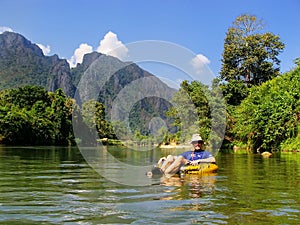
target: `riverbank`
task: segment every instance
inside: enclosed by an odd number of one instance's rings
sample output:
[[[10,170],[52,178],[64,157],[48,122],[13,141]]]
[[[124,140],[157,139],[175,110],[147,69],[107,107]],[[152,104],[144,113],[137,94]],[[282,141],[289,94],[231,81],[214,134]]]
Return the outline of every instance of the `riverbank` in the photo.
[[[159,148],[166,149],[174,149],[172,148],[178,149],[182,149],[191,148],[191,145],[187,145],[181,144],[183,145],[179,144],[181,145],[160,145]]]

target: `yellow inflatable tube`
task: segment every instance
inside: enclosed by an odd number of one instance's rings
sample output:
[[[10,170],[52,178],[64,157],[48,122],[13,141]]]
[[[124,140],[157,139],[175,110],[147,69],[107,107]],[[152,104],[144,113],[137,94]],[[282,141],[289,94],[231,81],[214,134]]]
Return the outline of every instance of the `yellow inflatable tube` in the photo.
[[[212,163],[201,163],[197,165],[186,165],[180,168],[180,173],[183,174],[200,174],[213,173],[217,171],[218,170],[218,166],[216,164]]]

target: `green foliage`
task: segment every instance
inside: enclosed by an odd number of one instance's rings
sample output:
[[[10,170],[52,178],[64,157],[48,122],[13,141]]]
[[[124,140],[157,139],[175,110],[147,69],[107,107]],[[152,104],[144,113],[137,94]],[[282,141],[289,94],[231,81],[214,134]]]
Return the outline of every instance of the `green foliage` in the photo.
[[[5,96],[6,100],[7,103],[12,104],[20,108],[25,108],[28,110],[32,108],[36,102],[43,102],[44,106],[42,107],[46,107],[51,105],[51,103],[47,90],[38,86],[26,86],[16,89],[10,89],[9,93]]]
[[[300,114],[300,69],[299,65],[296,69],[283,75],[282,76],[267,82],[258,87],[251,88],[249,96],[237,107],[235,117],[236,122],[234,131],[237,138],[253,150],[268,150],[279,149],[280,145],[283,141],[297,137],[299,131],[296,126],[299,126]]]
[[[207,128],[210,122],[209,117],[209,107],[203,89],[207,90],[207,87],[199,82],[195,81],[189,84],[188,81],[183,81],[179,90],[174,96],[172,100],[173,105],[174,105],[171,109],[167,111],[167,115],[174,120],[173,126],[177,127],[177,137],[180,138],[181,142],[186,142],[191,138],[192,134],[200,132],[199,129],[199,125],[201,125],[201,133],[203,138],[207,138],[209,132]],[[172,139],[171,138],[164,138],[166,139]]]
[[[284,151],[299,151],[300,147],[300,123],[298,123],[298,127],[297,132],[298,133],[295,137],[289,138],[283,141],[280,145],[280,149]]]
[[[99,138],[115,138],[113,130],[112,132],[112,127],[110,123],[105,120],[105,108],[103,104],[92,99],[88,101],[83,103],[81,111],[82,113],[83,121],[87,126],[90,129],[96,128]]]
[[[222,61],[221,77],[227,81],[234,79],[235,80],[242,80],[246,81],[247,85],[253,84],[256,85],[268,80],[279,75],[279,67],[275,67],[281,62],[277,57],[279,53],[283,50],[284,44],[280,41],[279,36],[273,34],[269,32],[263,33],[259,33],[262,29],[262,21],[258,21],[255,16],[246,15],[242,15],[237,17],[232,27],[229,28],[225,39],[223,56]]]
[[[278,58],[279,53],[283,50],[285,46],[281,41],[278,35],[275,35],[269,32],[262,33],[263,26],[263,22],[258,20],[255,16],[247,15],[242,15],[237,17],[232,27],[229,28],[224,42],[224,50],[222,56],[222,67],[220,73],[220,78],[224,81],[229,82],[224,84],[225,94],[229,104],[238,105],[247,93],[244,90],[243,85],[249,87],[252,85],[258,85],[273,78],[278,76],[280,74],[279,67],[280,60]],[[237,81],[234,83],[231,81]],[[228,93],[231,96],[227,96]]]
[[[228,105],[235,106],[239,105],[243,99],[247,97],[249,92],[249,89],[245,87],[244,81],[238,80],[231,80],[227,82],[220,84],[220,88],[222,91],[225,99],[228,104]]]
[[[200,133],[205,140],[211,140],[213,146],[222,139],[224,134],[222,126],[225,126],[225,103],[217,86],[215,85],[210,89],[205,85],[198,81],[194,81],[190,83],[183,81],[180,89],[175,95],[172,101],[174,103],[174,107],[170,109],[167,113],[168,116],[174,118],[174,126],[178,127],[178,132],[171,138],[178,139],[179,138],[184,142],[189,141],[193,133]]]
[[[61,90],[63,89],[57,89],[54,93],[50,93],[51,102],[50,117],[51,120],[54,125],[54,141],[55,145],[66,145],[70,142],[74,142],[73,138],[72,129],[72,111],[73,101],[65,95],[65,93]]]
[[[44,88],[36,86],[26,86],[16,89],[11,89],[0,92],[0,143],[7,144],[15,144],[19,145],[23,144],[30,145],[66,145],[74,143],[74,138],[72,132],[72,124],[71,122],[73,101],[64,94],[60,88],[55,93],[47,92]]]
[[[117,137],[118,139],[123,140],[129,140],[130,138],[130,134],[128,132],[128,128],[124,122],[122,121],[112,121],[111,123],[111,127],[113,127],[113,131],[115,132],[113,132]]]

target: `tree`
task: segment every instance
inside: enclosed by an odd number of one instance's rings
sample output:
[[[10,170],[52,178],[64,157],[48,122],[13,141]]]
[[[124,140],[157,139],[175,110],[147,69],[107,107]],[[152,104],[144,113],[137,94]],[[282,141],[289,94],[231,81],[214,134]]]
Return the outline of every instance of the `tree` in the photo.
[[[34,86],[25,86],[15,89],[10,89],[0,92],[0,143],[6,144],[23,145],[62,145],[75,144],[72,129],[72,125],[71,121],[73,101],[65,95],[61,89],[59,89],[54,93],[48,91],[42,87]]]
[[[54,135],[55,145],[64,145],[73,144],[74,142],[74,138],[72,132],[72,109],[73,101],[68,97],[66,95],[60,87],[59,89],[58,89],[54,92],[49,94],[51,101],[51,112],[49,112],[49,117],[50,117],[54,127]]]
[[[251,88],[250,93],[237,108],[234,115],[236,121],[234,130],[236,139],[254,151],[275,150],[279,150],[281,143],[288,140],[293,141],[295,146],[299,147],[300,142],[295,139],[300,136],[298,133],[300,121],[300,64],[297,68],[257,87]]]
[[[52,104],[48,95],[48,91],[44,88],[39,86],[33,86],[27,85],[16,89],[9,89],[2,93],[4,93],[5,102],[8,104],[12,104],[19,107],[20,108],[25,108],[29,110],[30,110],[37,101],[42,101],[46,106],[50,106]]]
[[[222,127],[225,126],[225,104],[222,100],[216,84],[213,84],[212,89],[198,81],[193,81],[189,84],[188,81],[183,81],[179,90],[174,96],[172,100],[174,106],[169,110],[167,112],[167,116],[174,119],[174,123],[173,125],[177,127],[178,131],[175,136],[179,141],[179,137],[184,142],[188,141],[193,133],[200,133],[205,140],[210,140],[212,146],[217,143],[223,138]]]
[[[102,103],[98,102],[93,99],[92,99],[88,101],[87,101],[82,104],[82,110],[83,120],[87,126],[91,129],[96,128],[99,138],[109,138],[113,137],[112,130],[110,123],[105,120],[105,107]]]
[[[270,32],[262,32],[264,27],[262,20],[258,20],[256,16],[244,14],[236,18],[232,27],[229,28],[227,32],[224,44],[224,50],[222,56],[222,67],[220,73],[221,79],[229,84],[233,81],[238,81],[244,83],[244,86],[250,87],[253,85],[258,85],[275,77],[280,74],[279,67],[280,61],[277,56],[282,52],[285,46],[278,36]],[[240,98],[244,98],[244,93],[242,93]],[[226,84],[223,89],[227,87]]]
[[[207,125],[210,122],[208,117],[207,117],[209,109],[208,107],[207,100],[203,91],[203,89],[207,90],[207,87],[198,81],[194,81],[191,83],[185,80],[181,84],[179,91],[173,96],[172,100],[173,106],[165,114],[174,121],[172,125],[176,128],[174,131],[177,131],[175,135],[168,132],[167,139],[174,139],[180,142],[185,142],[189,140],[192,134],[200,132],[198,127],[201,126],[201,134],[205,139],[207,135]]]

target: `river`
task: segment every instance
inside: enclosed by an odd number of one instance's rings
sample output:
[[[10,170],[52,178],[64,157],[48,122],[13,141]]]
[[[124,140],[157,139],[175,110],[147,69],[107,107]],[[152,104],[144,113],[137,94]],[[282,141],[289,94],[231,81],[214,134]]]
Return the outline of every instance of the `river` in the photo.
[[[281,153],[266,159],[258,155],[236,154],[225,154],[218,153],[216,157],[219,169],[216,174],[205,176],[186,176],[183,180],[176,177],[167,181],[163,182],[158,178],[138,178],[152,181],[150,185],[132,186],[109,180],[109,174],[98,173],[85,159],[77,148],[41,147],[2,147],[0,149],[0,224],[252,224],[300,224],[300,199],[299,195],[300,179],[300,153]],[[149,157],[149,162],[153,163],[159,156],[169,153],[173,150],[164,150],[154,149],[151,154],[143,152],[144,157]],[[107,147],[121,160],[126,161],[129,156],[125,154],[128,149],[119,149],[115,147]],[[139,157],[130,155],[130,159],[139,160]]]

